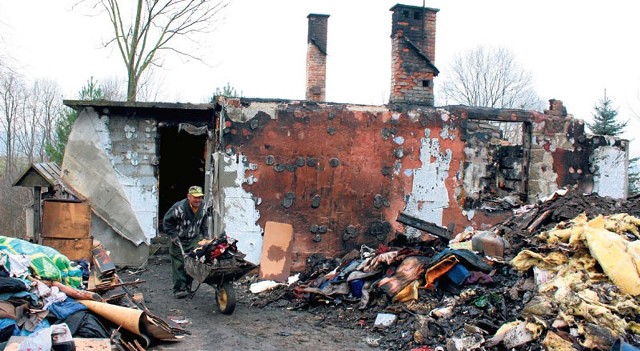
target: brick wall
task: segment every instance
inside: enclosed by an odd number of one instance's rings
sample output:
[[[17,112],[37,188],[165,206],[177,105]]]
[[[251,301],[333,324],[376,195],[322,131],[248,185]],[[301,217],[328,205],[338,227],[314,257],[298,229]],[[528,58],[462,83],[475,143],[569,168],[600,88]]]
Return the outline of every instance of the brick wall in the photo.
[[[453,106],[442,109],[430,107],[400,111],[383,107],[324,103],[251,101],[247,99],[228,107],[229,125],[224,141],[229,158],[245,163],[244,172],[230,172],[229,188],[240,184],[255,212],[260,214],[248,217],[262,229],[267,221],[290,223],[294,227],[293,269],[303,269],[306,258],[313,254],[338,256],[363,244],[374,247],[393,238],[397,232],[417,237],[421,232],[395,221],[400,212],[446,227],[453,225],[455,234],[470,226],[483,230],[511,216],[511,209],[519,199],[533,201],[565,185],[578,184],[583,190],[594,189],[594,176],[589,166],[594,149],[588,145],[604,144],[604,140],[583,138],[581,128],[582,122],[573,118],[520,110],[502,110]],[[521,145],[511,145],[502,139],[502,132],[489,121],[522,123],[525,137]],[[225,200],[231,222],[238,217],[238,209]],[[619,141],[605,143],[625,150],[627,146]],[[228,234],[243,236],[241,232],[232,233],[235,225],[228,227]]]
[[[313,101],[325,101],[326,77],[327,43],[328,19],[329,15],[310,14],[308,17],[308,38],[307,43],[308,47],[306,61],[306,99]]]
[[[433,92],[434,78],[438,73],[435,62],[436,13],[440,10],[413,6],[397,5],[392,8],[392,68],[390,104],[402,103],[431,106],[435,105]]]

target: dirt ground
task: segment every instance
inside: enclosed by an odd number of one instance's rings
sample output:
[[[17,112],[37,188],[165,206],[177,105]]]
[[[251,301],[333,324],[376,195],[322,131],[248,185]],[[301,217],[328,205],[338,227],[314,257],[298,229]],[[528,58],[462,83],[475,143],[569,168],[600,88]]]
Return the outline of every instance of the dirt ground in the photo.
[[[133,274],[131,270],[123,270],[120,275],[124,281],[145,280],[133,290],[143,294],[145,304],[153,314],[163,318],[177,321],[191,333],[178,342],[153,345],[147,350],[318,350],[375,350],[376,336],[361,327],[354,321],[351,329],[333,326],[325,322],[324,312],[295,311],[275,306],[258,307],[252,305],[253,294],[248,290],[248,284],[236,283],[238,301],[235,311],[230,315],[225,315],[219,312],[216,306],[214,289],[207,285],[201,285],[192,299],[175,299],[172,294],[171,285],[170,261],[168,255],[157,255],[151,257],[144,271]]]

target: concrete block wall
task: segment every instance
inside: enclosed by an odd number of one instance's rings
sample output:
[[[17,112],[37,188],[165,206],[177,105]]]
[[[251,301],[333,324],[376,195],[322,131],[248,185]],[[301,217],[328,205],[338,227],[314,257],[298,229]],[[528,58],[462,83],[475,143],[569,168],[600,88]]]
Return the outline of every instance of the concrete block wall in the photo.
[[[148,238],[156,237],[158,210],[157,169],[157,144],[158,140],[157,131],[157,121],[151,118],[145,119],[120,116],[110,116],[108,125],[111,148],[109,156],[141,226]]]
[[[154,120],[146,119],[137,119],[122,117],[111,117],[109,124],[109,132],[111,136],[111,140],[112,148],[111,153],[114,166],[125,176],[141,178],[155,177],[155,170],[157,139],[157,124]]]

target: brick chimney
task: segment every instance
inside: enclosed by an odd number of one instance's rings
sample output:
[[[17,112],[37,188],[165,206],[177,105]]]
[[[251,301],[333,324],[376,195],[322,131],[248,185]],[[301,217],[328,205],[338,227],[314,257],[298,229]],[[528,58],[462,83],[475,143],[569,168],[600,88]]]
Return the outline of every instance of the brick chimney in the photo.
[[[327,46],[328,15],[320,14],[308,14],[308,45],[306,65],[306,99],[314,101],[325,101]]]
[[[555,99],[550,99],[549,102],[549,108],[548,110],[544,110],[544,114],[549,115],[561,117],[567,117],[568,115],[566,107],[563,105],[563,101]]]
[[[434,105],[433,89],[434,85],[434,77],[438,75],[439,71],[435,66],[435,51],[436,15],[439,9],[397,4],[389,10],[393,11],[392,18],[392,70],[390,104],[404,103],[430,106]]]

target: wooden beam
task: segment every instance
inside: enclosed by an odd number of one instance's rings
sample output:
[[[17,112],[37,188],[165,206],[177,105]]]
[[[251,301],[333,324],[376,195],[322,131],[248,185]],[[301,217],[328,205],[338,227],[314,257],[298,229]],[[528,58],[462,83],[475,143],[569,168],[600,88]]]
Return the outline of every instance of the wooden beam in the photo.
[[[448,241],[451,239],[451,231],[448,229],[440,226],[431,222],[428,222],[411,216],[404,213],[399,213],[396,221],[420,230],[422,230],[439,237],[444,239]]]

